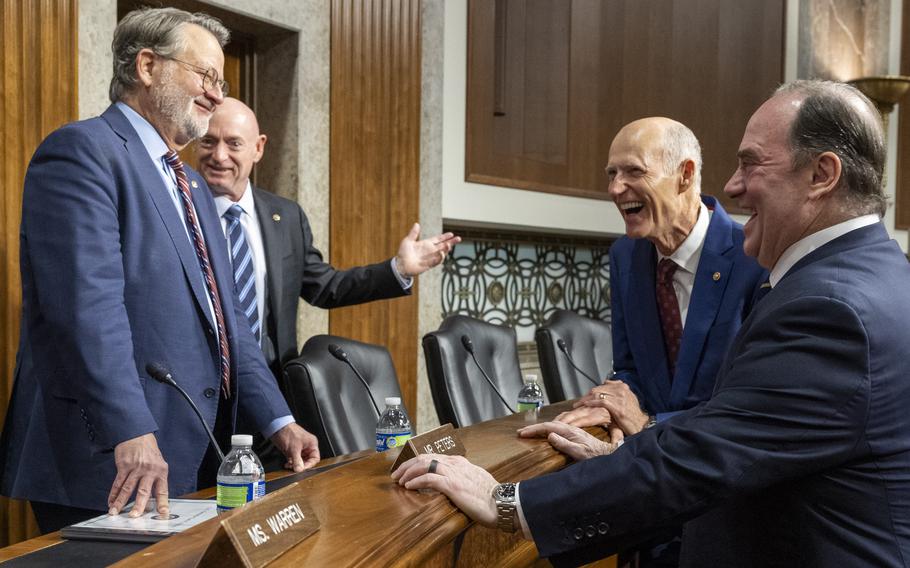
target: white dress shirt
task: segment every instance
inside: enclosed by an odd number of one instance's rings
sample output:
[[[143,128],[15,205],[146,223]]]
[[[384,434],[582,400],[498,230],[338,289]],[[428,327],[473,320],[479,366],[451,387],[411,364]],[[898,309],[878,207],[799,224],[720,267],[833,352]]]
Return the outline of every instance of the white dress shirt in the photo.
[[[247,186],[241,198],[237,203],[243,211],[240,217],[240,223],[251,251],[254,271],[254,281],[259,319],[262,324],[261,338],[265,336],[266,330],[264,315],[264,299],[267,270],[264,246],[259,222],[255,210],[255,204],[251,184],[247,180]],[[236,203],[228,197],[223,195],[214,197],[216,207],[221,223],[229,258],[231,257],[230,245],[227,234],[228,223],[224,216],[225,212]]]
[[[673,287],[679,305],[681,321],[684,329],[701,253],[705,242],[711,214],[705,205],[701,202],[696,224],[681,245],[670,256],[664,256],[658,251],[658,264],[663,258],[668,258],[675,262],[678,267],[673,276]]]

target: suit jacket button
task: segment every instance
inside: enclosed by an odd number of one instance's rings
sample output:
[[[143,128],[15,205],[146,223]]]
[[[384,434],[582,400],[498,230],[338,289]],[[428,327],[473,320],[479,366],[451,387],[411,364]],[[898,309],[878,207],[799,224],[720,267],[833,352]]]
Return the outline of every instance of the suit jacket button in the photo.
[[[573,532],[573,536],[575,540],[580,540],[582,539],[584,535],[584,530],[579,527],[580,528],[576,528]]]
[[[608,524],[604,522],[600,522],[598,525],[598,530],[599,534],[603,535],[607,534],[609,530],[609,526]]]
[[[588,538],[590,538],[594,537],[597,533],[596,529],[595,529],[594,525],[588,525],[586,528],[586,534]]]
[[[211,388],[206,388],[204,392],[204,396],[207,398],[212,398],[215,394],[215,389]]]

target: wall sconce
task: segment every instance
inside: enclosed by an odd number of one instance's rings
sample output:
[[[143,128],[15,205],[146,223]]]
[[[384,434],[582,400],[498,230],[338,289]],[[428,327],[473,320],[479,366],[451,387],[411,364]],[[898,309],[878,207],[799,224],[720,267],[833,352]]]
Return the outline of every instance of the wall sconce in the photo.
[[[854,86],[875,103],[883,119],[885,133],[888,127],[888,118],[894,107],[910,89],[910,76],[871,76],[851,80],[846,82]]]

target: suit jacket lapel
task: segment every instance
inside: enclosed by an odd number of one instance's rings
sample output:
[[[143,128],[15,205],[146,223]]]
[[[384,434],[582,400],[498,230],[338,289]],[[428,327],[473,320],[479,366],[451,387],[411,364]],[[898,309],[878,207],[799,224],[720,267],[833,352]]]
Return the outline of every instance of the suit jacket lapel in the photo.
[[[130,155],[130,162],[136,168],[138,179],[145,180],[143,186],[149,195],[174,245],[195,298],[210,325],[214,328],[214,323],[211,317],[204,283],[202,279],[201,269],[193,246],[171,198],[153,161],[149,158],[147,150],[125,116],[114,105],[107,109],[103,115],[114,131],[123,139],[126,150]]]
[[[674,407],[681,406],[694,380],[709,330],[715,321],[728,283],[731,278],[732,260],[724,256],[733,250],[730,221],[720,210],[715,210],[709,226],[696,273],[671,392],[671,403]]]
[[[636,240],[632,255],[631,269],[629,275],[631,312],[628,317],[631,327],[629,338],[638,368],[638,373],[643,383],[653,382],[665,408],[670,400],[670,380],[665,347],[662,334],[656,298],[656,254],[654,245],[644,239]]]
[[[268,293],[269,310],[273,315],[281,297],[282,267],[281,261],[284,250],[279,246],[283,242],[278,224],[289,220],[282,220],[277,210],[271,207],[267,199],[261,197],[262,190],[253,187],[255,208],[261,231],[264,245],[267,271],[266,278]]]

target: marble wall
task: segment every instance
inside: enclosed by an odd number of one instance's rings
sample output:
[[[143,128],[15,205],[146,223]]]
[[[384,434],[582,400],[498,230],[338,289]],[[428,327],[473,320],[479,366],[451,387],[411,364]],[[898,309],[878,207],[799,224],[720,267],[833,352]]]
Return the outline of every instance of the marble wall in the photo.
[[[891,0],[800,0],[799,21],[798,76],[802,78],[818,78],[839,80],[843,81],[865,76],[886,74],[888,70]]]

